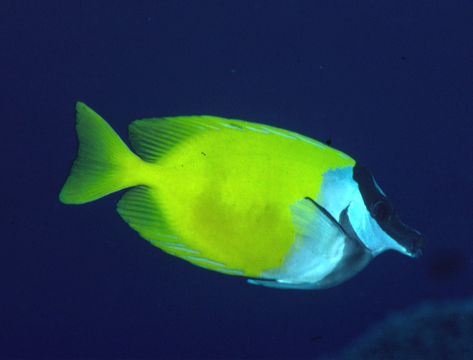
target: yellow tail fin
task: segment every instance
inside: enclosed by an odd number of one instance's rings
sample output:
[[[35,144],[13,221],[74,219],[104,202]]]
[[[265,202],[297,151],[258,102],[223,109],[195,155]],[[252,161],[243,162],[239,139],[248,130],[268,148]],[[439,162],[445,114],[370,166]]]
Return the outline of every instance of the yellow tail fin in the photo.
[[[83,103],[76,102],[76,128],[79,144],[77,157],[73,164],[69,175],[59,195],[60,202],[71,204],[80,204],[92,201],[111,193],[118,191],[126,187],[136,185],[128,183],[126,173],[131,162],[142,161],[136,155],[132,153],[126,145],[104,119]]]

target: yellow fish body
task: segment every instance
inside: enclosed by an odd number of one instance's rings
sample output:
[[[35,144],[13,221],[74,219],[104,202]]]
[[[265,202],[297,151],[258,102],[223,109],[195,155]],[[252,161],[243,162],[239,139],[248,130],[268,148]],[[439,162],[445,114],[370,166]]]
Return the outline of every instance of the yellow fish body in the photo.
[[[349,156],[322,143],[293,132],[265,125],[211,116],[193,116],[136,120],[129,127],[129,140],[137,155],[132,152],[106,122],[85,104],[78,102],[76,106],[79,148],[77,157],[60,195],[62,203],[79,204],[95,200],[110,193],[130,187],[117,204],[117,209],[122,218],[146,240],[168,253],[205,268],[223,273],[254,278],[251,282],[280,288],[320,288],[335,285],[356,273],[381,251],[394,249],[413,256],[421,245],[416,232],[411,229],[407,241],[391,240],[367,241],[360,236],[364,230],[340,217],[347,202],[354,203],[357,181],[352,179],[356,163]],[[358,208],[356,217],[347,213],[348,218],[364,223]]]

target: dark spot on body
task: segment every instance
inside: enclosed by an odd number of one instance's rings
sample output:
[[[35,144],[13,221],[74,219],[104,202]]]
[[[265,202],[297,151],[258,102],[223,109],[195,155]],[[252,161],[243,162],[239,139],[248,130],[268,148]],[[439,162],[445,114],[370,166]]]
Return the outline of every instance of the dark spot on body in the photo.
[[[206,156],[206,153],[205,152],[201,152],[202,155],[205,156]]]
[[[232,123],[230,123],[230,125],[237,128],[241,130],[243,130],[243,129],[240,125]]]

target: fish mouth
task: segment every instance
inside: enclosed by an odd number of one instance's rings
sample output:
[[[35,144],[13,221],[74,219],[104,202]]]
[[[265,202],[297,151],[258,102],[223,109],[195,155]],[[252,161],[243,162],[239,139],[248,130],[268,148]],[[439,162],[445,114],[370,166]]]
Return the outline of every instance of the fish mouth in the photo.
[[[423,249],[425,248],[426,244],[426,240],[424,236],[422,235],[418,235],[417,239],[413,240],[411,244],[411,248],[408,252],[409,254],[412,258],[416,258],[420,257],[423,253]]]
[[[423,255],[423,253],[421,249],[419,249],[413,253],[410,253],[409,256],[413,258],[417,258]]]
[[[422,251],[426,245],[426,240],[424,236],[418,231],[409,227],[402,222],[396,214],[390,218],[390,221],[383,224],[382,229],[393,239],[400,245],[404,248],[404,254],[405,254],[413,258],[416,258],[422,255]]]

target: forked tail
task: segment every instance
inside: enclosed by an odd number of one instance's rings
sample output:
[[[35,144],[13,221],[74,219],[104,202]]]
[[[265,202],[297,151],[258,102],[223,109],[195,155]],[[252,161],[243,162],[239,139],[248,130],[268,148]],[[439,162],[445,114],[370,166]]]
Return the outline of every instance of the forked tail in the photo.
[[[76,128],[79,144],[77,156],[73,164],[69,175],[59,195],[60,201],[67,204],[80,204],[92,201],[127,187],[140,184],[130,174],[129,170],[143,162],[139,157],[132,153],[126,145],[104,119],[83,103],[76,102]]]

